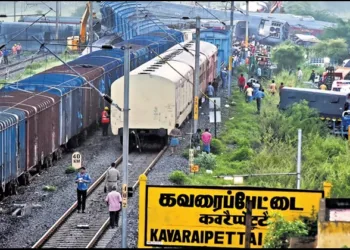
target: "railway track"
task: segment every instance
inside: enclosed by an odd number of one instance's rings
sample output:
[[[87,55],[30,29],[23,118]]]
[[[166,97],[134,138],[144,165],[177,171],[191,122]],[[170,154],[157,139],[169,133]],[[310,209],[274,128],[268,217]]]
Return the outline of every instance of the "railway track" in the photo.
[[[17,72],[24,70],[26,67],[26,63],[31,62],[31,63],[36,60],[43,58],[47,56],[50,56],[49,53],[45,53],[34,57],[30,57],[24,60],[5,66],[0,67],[0,77],[4,77],[5,78]],[[23,65],[25,66],[20,66]]]
[[[31,248],[91,248],[95,247],[102,236],[112,236],[118,229],[109,229],[109,217],[108,208],[103,199],[107,196],[104,192],[104,182],[106,171],[90,186],[87,192],[86,214],[77,213],[76,209],[77,205],[76,201],[57,221]],[[142,153],[134,152],[130,153],[129,157],[129,161],[132,165],[129,167],[128,174],[129,178],[128,183],[135,190],[139,183],[138,179],[141,174],[147,174],[166,151],[167,146],[160,151],[151,150],[151,151]],[[122,157],[119,157],[115,162],[119,171],[121,171]]]

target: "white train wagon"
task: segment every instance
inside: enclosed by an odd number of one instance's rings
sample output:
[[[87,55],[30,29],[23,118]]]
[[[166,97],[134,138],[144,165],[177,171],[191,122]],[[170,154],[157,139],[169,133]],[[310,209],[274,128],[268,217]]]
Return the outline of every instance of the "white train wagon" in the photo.
[[[143,147],[143,144],[152,142],[162,146],[168,144],[168,135],[173,127],[177,124],[181,125],[185,120],[189,118],[193,108],[193,95],[194,71],[195,59],[194,42],[185,42],[181,44],[193,53],[193,56],[186,51],[179,45],[174,46],[164,53],[160,55],[161,59],[157,57],[130,72],[129,85],[129,123],[130,147]],[[200,48],[201,86],[205,89],[216,68],[215,62],[217,54],[217,50],[216,46],[201,40]],[[111,106],[111,123],[112,133],[116,135],[120,135],[120,141],[122,144],[123,126],[123,113]],[[112,84],[111,91],[111,96],[121,107],[124,102],[124,77],[121,77]]]

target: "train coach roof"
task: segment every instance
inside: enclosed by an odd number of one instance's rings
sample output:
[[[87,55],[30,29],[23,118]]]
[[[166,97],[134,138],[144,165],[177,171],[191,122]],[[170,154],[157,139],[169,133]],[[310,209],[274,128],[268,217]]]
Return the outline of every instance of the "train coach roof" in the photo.
[[[12,125],[13,125],[25,119],[25,114],[23,111],[13,108],[7,109],[9,108],[4,107],[0,107],[0,131],[1,131]]]
[[[10,87],[17,88],[29,91],[38,91],[40,92],[45,91],[54,95],[61,96],[73,90],[75,86],[78,87],[83,85],[84,80],[74,75],[60,74],[48,73],[38,74],[22,80],[16,83],[9,85]]]
[[[12,89],[8,86],[7,86],[0,90],[0,107],[9,107],[22,110],[26,112],[26,117],[30,117],[36,113],[38,113],[47,108],[52,106],[55,103],[59,102],[59,97],[50,94],[44,93],[37,93],[29,92],[22,90],[16,90]]]
[[[106,73],[112,69],[115,68],[119,65],[123,65],[123,58],[118,57],[114,57],[113,54],[107,55],[109,54],[104,53],[104,55],[100,54],[92,53],[72,61],[68,63],[70,66],[76,65],[74,66],[81,65],[87,65],[103,67]]]
[[[70,66],[87,80],[90,81],[96,79],[104,73],[104,69],[102,67],[89,65],[72,65],[74,66]],[[45,71],[42,73],[57,73],[71,75],[78,75],[65,65],[60,65]]]
[[[285,87],[280,91],[284,92],[288,91],[291,92],[295,91],[296,92],[304,92],[322,94],[326,95],[341,96],[346,96],[349,94],[345,92],[331,91],[327,91],[316,89],[299,88]]]
[[[194,49],[195,45],[194,42],[185,42],[180,44],[192,51],[193,55],[192,55],[186,51],[184,51],[180,45],[176,45],[171,48],[164,53],[159,56],[167,61],[171,66],[170,66],[165,62],[158,57],[155,58],[137,68],[129,73],[132,75],[147,74],[164,78],[169,80],[173,82],[179,82],[183,77],[179,73],[186,77],[188,72],[194,69],[195,63],[194,56]],[[217,50],[215,45],[202,41],[201,40],[200,47],[200,62],[204,61]],[[188,79],[192,82],[194,79]],[[172,69],[175,68],[176,70]]]

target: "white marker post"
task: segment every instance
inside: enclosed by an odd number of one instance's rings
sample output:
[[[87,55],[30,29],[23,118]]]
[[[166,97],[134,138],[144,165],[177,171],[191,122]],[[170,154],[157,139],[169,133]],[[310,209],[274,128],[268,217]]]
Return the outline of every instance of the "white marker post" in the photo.
[[[80,153],[78,152],[74,152],[72,156],[72,167],[76,169],[80,169],[82,165],[82,158]]]

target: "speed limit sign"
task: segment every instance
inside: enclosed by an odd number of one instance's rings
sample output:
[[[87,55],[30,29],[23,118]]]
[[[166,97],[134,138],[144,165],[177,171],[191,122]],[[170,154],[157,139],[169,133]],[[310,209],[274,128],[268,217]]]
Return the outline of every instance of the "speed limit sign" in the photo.
[[[75,152],[74,154],[73,152],[72,159],[72,166],[76,169],[80,169],[82,164],[82,158],[80,153],[79,152]]]

